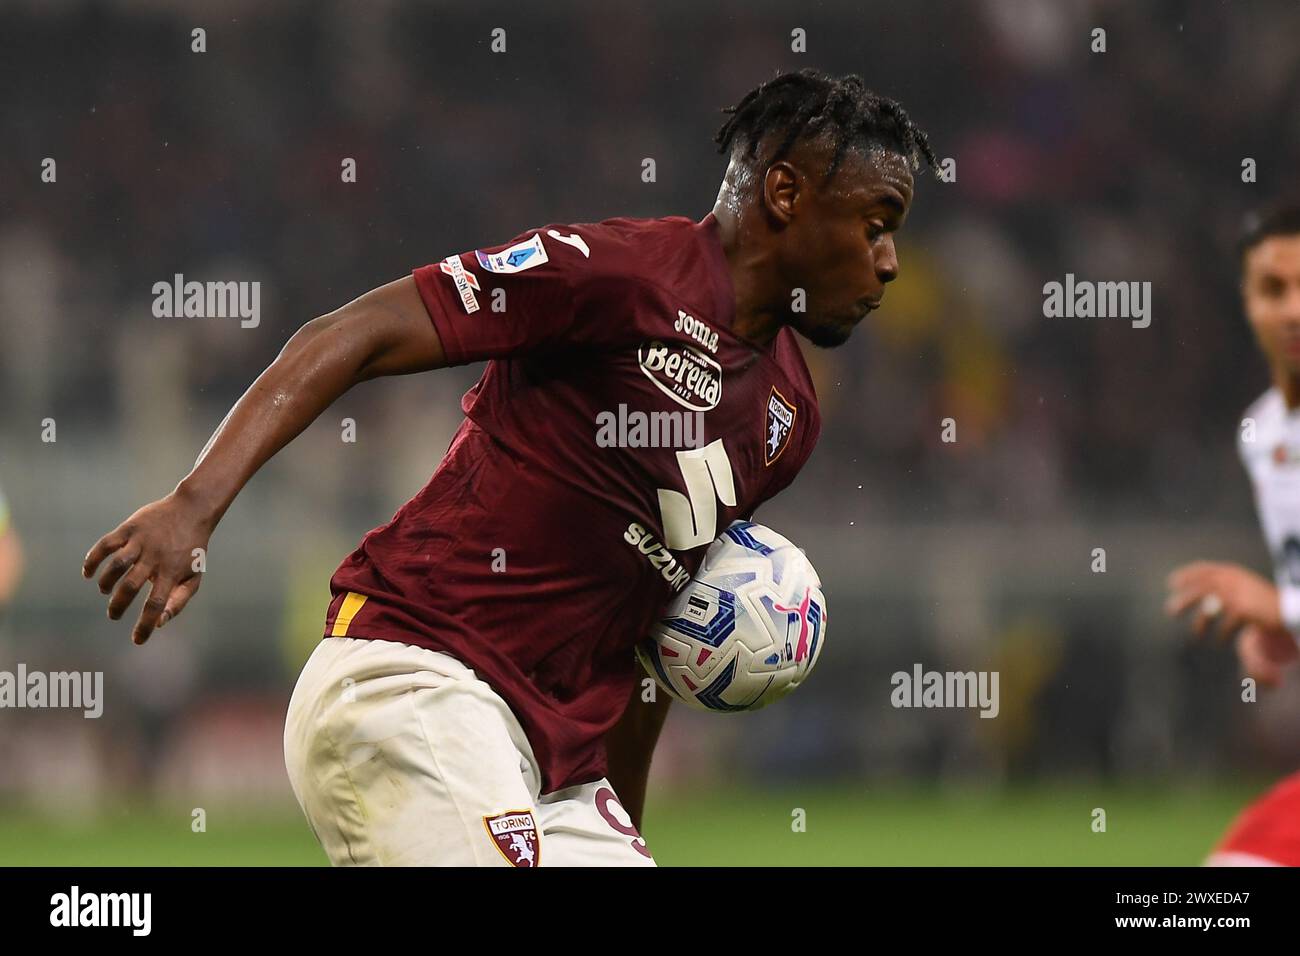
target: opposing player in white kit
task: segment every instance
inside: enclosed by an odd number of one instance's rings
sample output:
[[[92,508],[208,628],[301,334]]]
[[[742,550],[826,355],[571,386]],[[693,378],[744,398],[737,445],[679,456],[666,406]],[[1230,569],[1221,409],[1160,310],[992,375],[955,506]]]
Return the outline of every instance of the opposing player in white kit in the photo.
[[[1300,634],[1300,208],[1287,206],[1259,219],[1242,241],[1242,292],[1245,311],[1272,376],[1272,386],[1245,411],[1237,433],[1237,448],[1252,481],[1259,519],[1273,560],[1273,581],[1237,564],[1198,561],[1176,569],[1169,577],[1170,594],[1166,609],[1173,616],[1195,608],[1191,626],[1200,637],[1214,628],[1225,639],[1236,635],[1239,656],[1248,673],[1264,686],[1277,685],[1285,668],[1300,656],[1296,635]]]
[[[1215,630],[1223,640],[1235,636],[1237,653],[1245,673],[1264,687],[1277,686],[1300,655],[1300,479],[1300,204],[1279,206],[1251,221],[1240,245],[1244,310],[1271,372],[1272,386],[1244,412],[1237,435],[1237,449],[1252,481],[1258,515],[1273,562],[1273,581],[1237,564],[1198,561],[1176,569],[1169,577],[1170,595],[1165,609],[1173,616],[1193,609],[1192,626],[1199,637]],[[1291,776],[1267,798],[1247,808],[1208,862],[1300,865],[1300,819],[1295,819],[1297,778]]]

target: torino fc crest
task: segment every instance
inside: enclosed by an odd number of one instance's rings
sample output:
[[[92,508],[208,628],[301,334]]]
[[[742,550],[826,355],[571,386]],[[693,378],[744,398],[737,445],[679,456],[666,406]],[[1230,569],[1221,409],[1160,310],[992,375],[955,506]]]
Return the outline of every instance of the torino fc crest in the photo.
[[[536,867],[539,863],[540,851],[538,832],[532,812],[525,810],[515,810],[484,818],[485,827],[501,853],[512,866],[522,868]]]
[[[769,467],[779,458],[788,444],[796,414],[796,408],[773,386],[768,400],[766,416],[765,462]]]

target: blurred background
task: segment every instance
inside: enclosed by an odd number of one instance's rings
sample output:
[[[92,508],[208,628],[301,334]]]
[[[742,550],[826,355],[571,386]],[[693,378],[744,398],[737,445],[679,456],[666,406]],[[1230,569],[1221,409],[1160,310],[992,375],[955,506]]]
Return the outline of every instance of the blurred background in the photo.
[[[367,384],[342,399],[252,482],[215,533],[204,588],[183,616],[139,650],[78,569],[87,547],[137,507],[170,491],[231,405],[301,323],[415,267],[550,222],[707,213],[724,167],[711,142],[726,107],[781,68],[860,73],[875,90],[898,98],[957,167],[956,183],[923,180],[899,246],[902,274],[881,310],[839,351],[807,350],[825,417],[821,444],[799,481],[758,516],[803,546],[822,575],[832,615],[824,661],[808,687],[770,710],[735,718],[673,713],[658,752],[644,831],[660,863],[1197,863],[1248,796],[1300,762],[1300,696],[1293,686],[1246,705],[1230,649],[1193,643],[1161,614],[1166,572],[1195,557],[1269,566],[1233,441],[1244,409],[1269,383],[1239,308],[1234,240],[1244,211],[1292,188],[1300,130],[1300,6],[1291,2],[930,2],[543,4],[500,8],[468,3],[40,2],[0,2],[0,480],[26,569],[0,615],[0,667],[104,672],[104,713],[0,709],[0,863],[324,863],[290,793],[280,750],[283,716],[296,674],[320,635],[334,566],[429,478],[454,431],[477,367]],[[892,708],[890,674],[928,669],[1000,671],[1001,714]],[[151,286],[174,276],[261,281],[261,321],[153,318]],[[1065,277],[1151,281],[1154,320],[1043,318],[1042,285]],[[1090,832],[1095,807],[1108,810],[1108,833]],[[345,157],[357,160],[357,183],[339,181]],[[957,442],[940,442],[942,419],[956,419]],[[807,810],[807,833],[790,832],[794,808]],[[489,51],[494,27],[506,29],[506,53]],[[806,30],[808,53],[791,52],[794,29]],[[1094,28],[1106,30],[1106,53],[1090,52]],[[206,30],[206,53],[191,52],[193,28]],[[339,440],[347,417],[357,421],[355,445]],[[57,182],[41,181],[44,158],[56,159]],[[656,159],[657,181],[641,181],[644,158]],[[1245,158],[1257,161],[1257,182],[1241,181]],[[193,832],[194,809],[207,811],[207,833]]]

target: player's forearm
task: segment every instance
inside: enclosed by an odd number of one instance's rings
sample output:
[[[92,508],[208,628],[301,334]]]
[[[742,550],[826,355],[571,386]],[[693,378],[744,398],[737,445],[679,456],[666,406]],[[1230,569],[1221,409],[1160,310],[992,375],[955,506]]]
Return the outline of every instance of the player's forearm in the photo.
[[[637,829],[641,828],[648,779],[652,756],[669,708],[670,698],[655,686],[655,700],[642,701],[642,682],[638,680],[623,716],[607,736],[606,741],[608,777],[621,803]]]
[[[1270,631],[1286,631],[1287,627],[1281,591],[1272,583],[1261,577],[1258,596],[1246,601],[1241,611],[1233,617],[1232,623],[1238,627],[1252,624]]]
[[[307,323],[292,337],[278,356],[233,407],[204,448],[190,474],[178,485],[177,494],[192,501],[211,525],[215,525],[249,479],[284,446],[289,443],[339,397],[359,382],[379,376],[404,374],[443,366],[443,351],[411,277],[381,286],[330,314]]]
[[[201,452],[191,473],[178,485],[177,493],[190,498],[215,525],[249,479],[276,453],[298,435],[334,401],[357,382],[367,356],[345,336],[332,331],[327,317],[306,324],[292,337],[275,361],[265,370],[228,413]]]

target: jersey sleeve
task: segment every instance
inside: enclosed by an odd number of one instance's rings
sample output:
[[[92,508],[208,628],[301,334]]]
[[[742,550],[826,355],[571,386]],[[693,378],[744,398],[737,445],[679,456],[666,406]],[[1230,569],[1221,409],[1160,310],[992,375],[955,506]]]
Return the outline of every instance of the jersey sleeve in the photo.
[[[1279,604],[1279,615],[1284,627],[1296,641],[1300,644],[1300,581],[1297,577],[1297,570],[1300,566],[1300,552],[1294,544],[1295,539],[1288,536],[1279,551],[1273,555],[1274,582],[1277,589]],[[1236,434],[1236,445],[1239,457],[1250,478],[1257,516],[1267,541],[1267,518],[1265,511],[1267,504],[1256,481],[1252,468],[1252,455],[1260,454],[1255,437],[1255,429],[1258,425],[1257,416],[1260,403],[1256,402],[1245,411]],[[1246,422],[1251,423],[1248,430]]]
[[[1300,568],[1300,541],[1289,535],[1282,545],[1280,551],[1273,556],[1274,564],[1274,582],[1277,589],[1279,604],[1279,615],[1284,627],[1299,644],[1300,642],[1300,580],[1297,575]]]
[[[589,227],[557,225],[530,230],[503,244],[454,255],[414,270],[413,277],[451,366],[523,354],[563,343],[593,342],[596,336],[588,317],[597,279],[594,263],[596,237]]]

